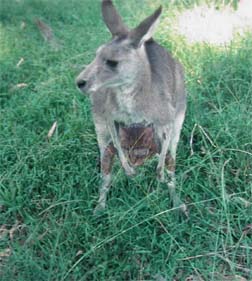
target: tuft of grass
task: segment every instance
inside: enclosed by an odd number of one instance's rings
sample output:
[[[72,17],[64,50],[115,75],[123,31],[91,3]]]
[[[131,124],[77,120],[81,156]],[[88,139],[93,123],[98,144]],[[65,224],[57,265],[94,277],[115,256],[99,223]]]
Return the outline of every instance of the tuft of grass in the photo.
[[[75,88],[74,79],[83,66],[91,61],[98,46],[111,38],[100,18],[100,1],[32,0],[6,1],[2,0],[0,12],[0,219],[0,280],[7,280],[182,280],[219,280],[252,279],[251,219],[252,215],[252,86],[251,78],[252,64],[252,42],[250,37],[238,38],[225,48],[199,44],[191,45],[172,31],[172,26],[177,12],[195,4],[195,0],[169,3],[160,0],[157,4],[164,4],[164,14],[156,38],[182,62],[185,68],[188,96],[188,110],[178,150],[177,181],[178,191],[190,209],[190,216],[188,220],[178,218],[170,207],[167,188],[155,180],[155,160],[147,163],[135,178],[127,179],[117,162],[114,168],[114,181],[108,200],[108,208],[102,217],[94,217],[93,212],[100,184],[97,143],[88,98],[80,94]],[[136,24],[156,7],[152,1],[115,1],[130,27]],[[35,23],[36,19],[40,19],[52,28],[61,48],[56,50],[43,40]],[[56,120],[57,127],[52,137],[48,141],[47,134]],[[22,57],[24,63],[16,67]],[[16,87],[21,83],[25,83],[26,87]]]

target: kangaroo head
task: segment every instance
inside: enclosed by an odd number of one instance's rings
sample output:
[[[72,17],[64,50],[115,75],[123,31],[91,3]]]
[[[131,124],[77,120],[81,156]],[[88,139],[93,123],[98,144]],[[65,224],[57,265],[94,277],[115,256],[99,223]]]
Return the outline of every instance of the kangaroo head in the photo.
[[[138,83],[144,83],[143,79],[148,79],[148,75],[150,75],[150,71],[145,51],[144,45],[146,41],[150,40],[153,34],[162,10],[160,6],[151,16],[148,17],[135,28],[131,30],[124,24],[120,16],[114,6],[111,0],[102,0],[102,11],[103,19],[105,23],[112,35],[111,41],[99,47],[96,53],[96,57],[79,75],[76,80],[76,84],[80,90],[86,93],[90,93],[110,89],[127,89],[131,88]]]

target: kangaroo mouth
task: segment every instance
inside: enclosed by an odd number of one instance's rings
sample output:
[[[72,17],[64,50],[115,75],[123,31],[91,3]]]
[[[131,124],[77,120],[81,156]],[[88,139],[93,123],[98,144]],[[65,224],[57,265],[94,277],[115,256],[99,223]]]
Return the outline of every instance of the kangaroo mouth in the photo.
[[[132,163],[130,160],[130,164],[131,163],[133,167],[137,167],[143,165],[144,164],[144,160],[136,160],[136,162]]]

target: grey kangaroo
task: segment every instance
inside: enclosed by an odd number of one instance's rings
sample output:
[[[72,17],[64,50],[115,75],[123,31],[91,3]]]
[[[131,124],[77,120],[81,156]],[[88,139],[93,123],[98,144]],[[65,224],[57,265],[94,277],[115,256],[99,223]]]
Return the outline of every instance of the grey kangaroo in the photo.
[[[186,213],[186,207],[175,192],[175,165],[176,151],[186,110],[186,98],[183,69],[180,63],[173,58],[166,50],[152,39],[153,34],[160,17],[162,10],[161,6],[134,29],[129,29],[123,22],[111,0],[102,0],[102,13],[104,21],[112,35],[111,41],[104,45],[100,46],[96,52],[96,57],[79,75],[76,80],[77,87],[83,92],[89,94],[91,100],[93,117],[100,151],[102,180],[99,199],[95,211],[103,210],[106,205],[106,197],[111,184],[111,164],[113,156],[116,152],[127,175],[134,175],[134,169],[121,145],[118,127],[123,126],[127,127],[134,126],[144,127],[153,126],[155,138],[161,146],[158,155],[157,175],[160,180],[167,183],[173,206],[181,208]]]

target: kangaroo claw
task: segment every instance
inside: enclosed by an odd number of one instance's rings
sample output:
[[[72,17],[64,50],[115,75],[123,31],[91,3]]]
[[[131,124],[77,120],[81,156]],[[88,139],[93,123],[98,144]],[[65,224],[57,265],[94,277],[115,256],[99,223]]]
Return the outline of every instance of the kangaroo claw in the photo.
[[[134,176],[135,174],[135,170],[134,168],[130,166],[128,162],[123,162],[125,163],[122,163],[123,168],[127,176]]]
[[[98,216],[102,214],[104,212],[105,208],[105,204],[102,204],[98,203],[93,212],[94,217],[95,216]]]
[[[157,178],[160,182],[164,183],[165,181],[165,176],[164,169],[161,167],[157,167]]]

